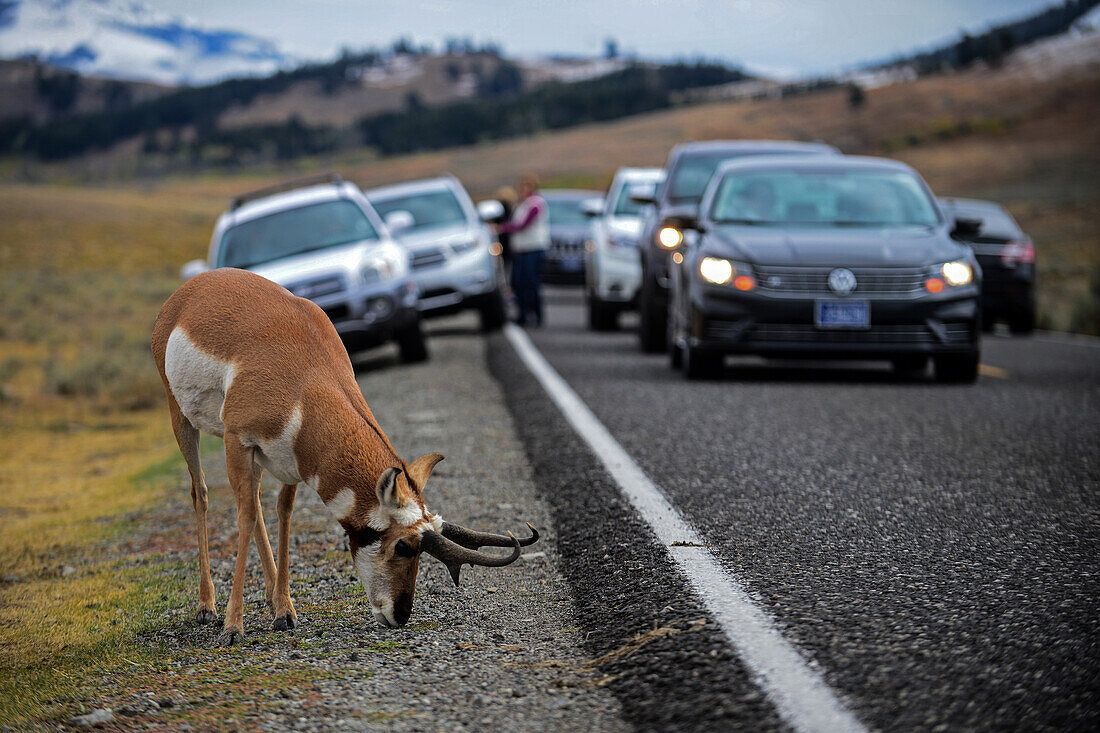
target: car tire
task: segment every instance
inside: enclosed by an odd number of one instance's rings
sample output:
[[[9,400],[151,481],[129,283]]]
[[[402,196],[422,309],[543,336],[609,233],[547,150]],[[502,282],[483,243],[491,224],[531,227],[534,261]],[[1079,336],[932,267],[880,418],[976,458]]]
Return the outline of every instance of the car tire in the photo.
[[[972,354],[953,354],[934,357],[934,369],[936,382],[944,383],[974,383],[978,378],[980,356],[977,352]]]
[[[720,375],[723,367],[724,357],[722,353],[705,351],[687,344],[681,349],[683,370],[686,378],[692,380],[712,379]]]
[[[601,300],[593,295],[589,294],[587,300],[589,329],[597,331],[613,331],[618,329],[619,321],[619,312],[618,308]]]
[[[919,377],[924,375],[928,365],[929,357],[925,355],[906,355],[908,356],[896,357],[891,361],[893,370],[897,375],[912,377]]]
[[[655,290],[656,285],[649,276],[644,276],[639,305],[639,339],[642,350],[647,353],[660,353],[665,349],[667,337],[667,314],[657,301]]]
[[[1032,333],[1035,327],[1035,313],[1033,309],[1028,310],[1014,315],[1009,319],[1008,325],[1011,334],[1020,336],[1023,335],[1028,335]]]
[[[481,330],[485,332],[493,332],[501,330],[506,320],[506,312],[502,293],[499,288],[485,296],[485,300],[481,305],[479,310]]]
[[[429,358],[426,342],[419,319],[415,324],[398,333],[396,339],[399,350],[401,362],[407,364],[423,362]]]

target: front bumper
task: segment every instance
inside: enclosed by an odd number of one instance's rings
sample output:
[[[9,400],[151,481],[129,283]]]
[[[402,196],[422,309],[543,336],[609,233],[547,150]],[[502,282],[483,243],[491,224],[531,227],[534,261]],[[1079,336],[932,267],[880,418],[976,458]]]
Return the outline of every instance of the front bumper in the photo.
[[[851,298],[869,301],[871,326],[861,329],[829,329],[815,325],[815,300],[844,300],[825,296],[783,297],[740,292],[728,287],[693,283],[685,332],[692,347],[708,351],[794,357],[862,358],[879,359],[905,355],[961,354],[978,352],[980,342],[980,307],[978,286],[971,285],[946,293],[906,298]]]
[[[393,339],[400,332],[414,325],[418,318],[417,308],[418,288],[410,278],[376,283],[351,290],[314,299],[330,319],[349,351],[367,348],[381,344]]]
[[[591,270],[589,281],[597,298],[606,302],[620,303],[625,305],[634,302],[641,285],[642,272],[640,260],[637,250],[627,249],[615,254],[601,249],[597,249],[590,254],[588,266]]]
[[[484,296],[498,288],[496,260],[488,251],[478,248],[468,252],[457,254],[452,253],[442,262],[423,267],[414,267],[412,276],[418,287],[420,294],[417,308],[426,317],[450,313],[470,307],[477,307],[485,300]]]

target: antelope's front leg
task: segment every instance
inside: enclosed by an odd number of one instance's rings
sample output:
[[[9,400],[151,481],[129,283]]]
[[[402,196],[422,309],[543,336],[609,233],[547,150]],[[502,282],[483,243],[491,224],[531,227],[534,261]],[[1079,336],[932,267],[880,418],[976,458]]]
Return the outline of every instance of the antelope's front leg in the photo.
[[[232,645],[244,639],[243,618],[243,589],[250,542],[255,529],[256,517],[257,488],[260,472],[254,469],[254,449],[242,445],[236,434],[226,433],[224,437],[228,477],[236,498],[238,526],[238,550],[232,587],[226,613],[224,628],[219,640],[222,645]]]
[[[279,522],[277,569],[274,599],[274,608],[275,618],[273,627],[277,630],[287,630],[295,628],[297,624],[296,616],[289,590],[289,542],[290,522],[296,494],[297,485],[283,485],[278,497],[277,507]]]

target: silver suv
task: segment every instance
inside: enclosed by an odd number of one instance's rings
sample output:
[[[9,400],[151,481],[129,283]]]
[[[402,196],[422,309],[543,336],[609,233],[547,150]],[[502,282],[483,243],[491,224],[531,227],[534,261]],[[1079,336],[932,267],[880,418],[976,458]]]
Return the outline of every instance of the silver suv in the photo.
[[[410,274],[408,251],[394,241],[382,220],[357,186],[331,174],[281,184],[238,196],[216,222],[207,261],[197,260],[183,266],[185,279],[211,267],[237,267],[257,273],[318,304],[330,318],[350,353],[394,340],[404,362],[424,361],[428,356],[417,309],[418,289]]]
[[[494,238],[461,183],[452,175],[437,177],[367,190],[366,196],[377,211],[383,216],[388,228],[411,253],[412,276],[420,290],[419,310],[427,317],[469,309],[478,309],[483,330],[496,330],[503,325],[504,315],[499,268],[489,248]]]

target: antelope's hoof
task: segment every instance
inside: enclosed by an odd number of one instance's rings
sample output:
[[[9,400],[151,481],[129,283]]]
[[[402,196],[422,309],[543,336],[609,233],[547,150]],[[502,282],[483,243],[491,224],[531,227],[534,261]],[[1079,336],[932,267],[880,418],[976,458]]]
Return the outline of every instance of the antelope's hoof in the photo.
[[[294,629],[297,624],[295,616],[293,613],[287,613],[286,615],[279,617],[274,620],[273,627],[275,631],[285,631]]]
[[[215,622],[217,619],[217,614],[211,609],[200,608],[196,614],[196,620],[198,624],[207,624]]]
[[[237,629],[224,629],[218,640],[219,646],[231,646],[243,641],[245,637],[243,630]]]

